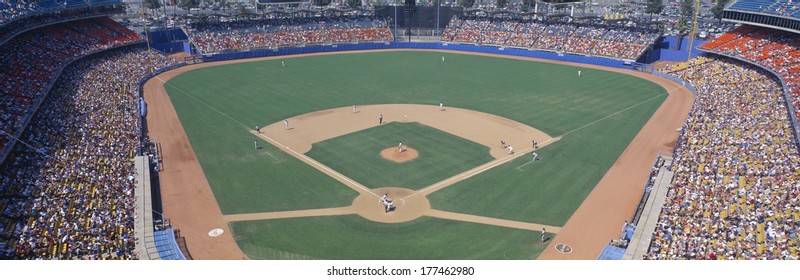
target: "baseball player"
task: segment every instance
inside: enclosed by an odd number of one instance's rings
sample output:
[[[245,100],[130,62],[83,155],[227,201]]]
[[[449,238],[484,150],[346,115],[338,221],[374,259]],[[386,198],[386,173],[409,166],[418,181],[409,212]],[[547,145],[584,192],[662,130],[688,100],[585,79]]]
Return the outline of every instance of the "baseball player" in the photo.
[[[399,152],[403,152],[404,151],[402,142],[400,142],[398,146],[399,150]]]
[[[357,106],[356,105],[353,105],[352,109],[354,114],[355,112],[356,114]]]
[[[257,124],[255,127],[255,129],[257,132],[257,133],[261,134],[260,128]]]
[[[284,121],[285,129],[287,130],[289,129],[288,124],[289,126],[288,119],[285,119]]]
[[[382,124],[383,119],[383,115],[381,114],[379,114],[379,125]]]
[[[543,244],[545,241],[546,230],[544,227],[541,232],[540,239]]]
[[[538,158],[538,154],[535,152],[533,152],[532,155],[532,161],[536,161]]]
[[[443,55],[441,58],[442,62],[445,62],[445,58]]]
[[[445,110],[443,108],[443,102],[440,102],[439,105],[439,110],[441,111]]]
[[[538,143],[534,138],[532,141],[532,148],[534,149],[538,149],[539,145],[538,147]]]
[[[286,66],[284,61],[281,61],[281,64],[284,69]]]
[[[581,77],[582,73],[581,75],[581,70],[578,70],[577,72],[577,76],[580,77]]]
[[[257,150],[259,148],[258,141],[256,140],[254,140],[255,149]]]
[[[513,148],[510,144],[508,147],[508,154],[512,154],[514,153]]]
[[[506,143],[505,141],[501,139],[500,141],[501,147],[505,149],[506,147]]]
[[[383,200],[383,202],[385,209],[385,213],[388,213],[393,207],[393,201],[389,200]]]

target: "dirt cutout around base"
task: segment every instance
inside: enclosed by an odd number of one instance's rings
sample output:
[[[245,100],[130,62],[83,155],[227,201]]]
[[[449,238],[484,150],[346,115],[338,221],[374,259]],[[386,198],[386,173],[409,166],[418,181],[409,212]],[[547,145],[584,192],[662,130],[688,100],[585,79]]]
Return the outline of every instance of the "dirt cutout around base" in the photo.
[[[412,148],[404,147],[401,153],[398,147],[391,147],[383,149],[380,153],[380,156],[385,159],[398,163],[403,163],[414,159],[418,157],[419,155],[418,151]]]
[[[394,187],[372,189],[374,194],[378,194],[381,196],[376,196],[371,193],[363,193],[356,198],[352,205],[358,215],[366,219],[377,222],[388,223],[398,223],[411,221],[425,215],[432,208],[426,196],[408,196],[415,192],[414,190]],[[387,196],[387,200],[392,201],[392,209],[389,211],[386,210],[381,198],[385,193]]]

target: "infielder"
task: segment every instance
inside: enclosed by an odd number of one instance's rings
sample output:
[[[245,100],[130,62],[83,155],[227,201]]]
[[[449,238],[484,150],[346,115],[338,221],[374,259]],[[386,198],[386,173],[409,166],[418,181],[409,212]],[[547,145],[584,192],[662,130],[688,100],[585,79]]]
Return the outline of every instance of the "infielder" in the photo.
[[[260,128],[257,124],[255,127],[255,129],[257,132],[257,133],[261,134]]]
[[[383,115],[381,114],[379,114],[379,125],[382,124],[383,119]]]
[[[288,121],[288,119],[285,119],[284,121],[285,129],[287,130],[289,129],[288,124],[289,126]]]
[[[544,227],[541,232],[540,239],[543,244],[545,241],[545,239],[546,231]]]
[[[512,154],[514,153],[513,148],[510,144],[508,147],[508,154]]]
[[[403,150],[403,145],[401,141],[398,146],[399,150],[399,152],[403,152],[404,148]]]
[[[440,102],[439,105],[439,110],[441,111],[445,110],[443,108],[443,102]]]

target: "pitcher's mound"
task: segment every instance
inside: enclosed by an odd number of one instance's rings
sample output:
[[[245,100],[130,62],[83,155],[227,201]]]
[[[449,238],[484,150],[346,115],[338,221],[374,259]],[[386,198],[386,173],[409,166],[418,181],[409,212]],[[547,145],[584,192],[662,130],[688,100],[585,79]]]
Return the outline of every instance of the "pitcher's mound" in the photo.
[[[384,149],[380,153],[381,157],[385,159],[393,161],[398,163],[402,163],[416,158],[419,156],[418,151],[412,148],[405,147],[403,152],[399,152],[398,146]]]

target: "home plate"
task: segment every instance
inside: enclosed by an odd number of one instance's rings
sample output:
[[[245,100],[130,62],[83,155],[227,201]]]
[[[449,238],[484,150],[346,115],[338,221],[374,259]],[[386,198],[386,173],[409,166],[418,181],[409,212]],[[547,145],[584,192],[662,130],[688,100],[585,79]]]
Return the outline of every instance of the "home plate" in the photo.
[[[224,230],[220,228],[215,228],[208,232],[208,235],[211,237],[217,237],[223,234],[224,232]]]

